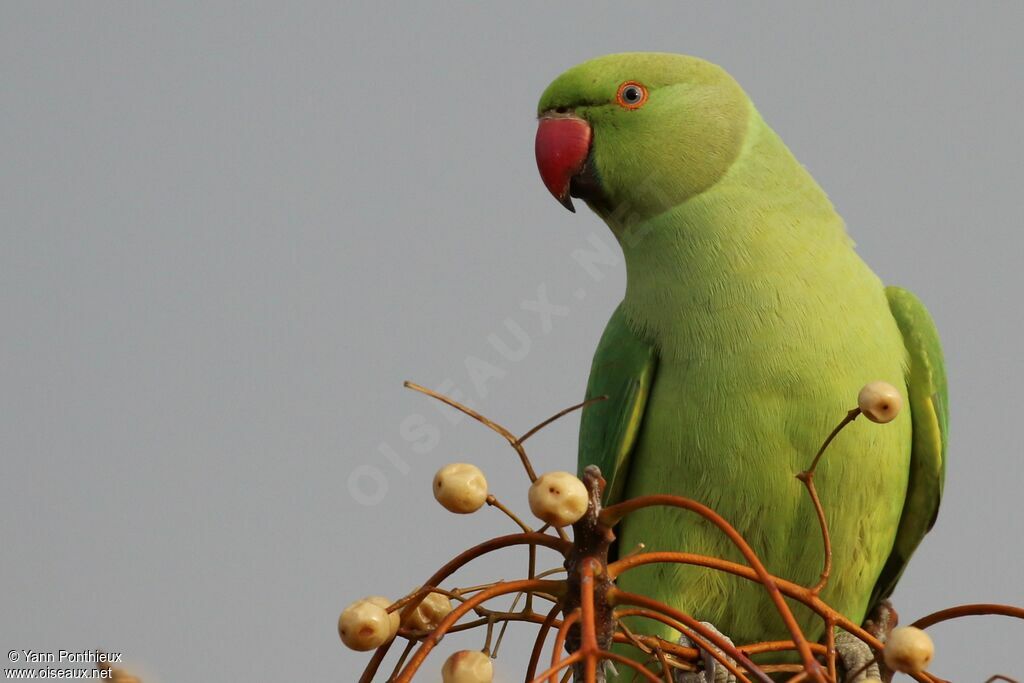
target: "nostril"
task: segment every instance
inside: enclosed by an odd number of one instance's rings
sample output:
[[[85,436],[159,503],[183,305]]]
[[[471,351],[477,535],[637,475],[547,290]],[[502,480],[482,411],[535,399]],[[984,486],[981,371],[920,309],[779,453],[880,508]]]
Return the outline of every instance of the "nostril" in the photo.
[[[561,114],[565,114],[569,111],[568,107],[561,106],[563,107],[558,107],[555,109],[556,113]]]

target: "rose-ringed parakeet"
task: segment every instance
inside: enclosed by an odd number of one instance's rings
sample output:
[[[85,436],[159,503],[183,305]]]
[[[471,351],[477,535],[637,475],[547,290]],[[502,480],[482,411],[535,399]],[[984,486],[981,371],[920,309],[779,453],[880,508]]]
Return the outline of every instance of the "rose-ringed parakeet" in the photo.
[[[860,258],[829,198],[762,118],[740,86],[719,66],[681,54],[614,54],[588,61],[560,75],[540,97],[536,153],[544,185],[568,208],[580,197],[607,223],[623,251],[628,276],[624,298],[610,319],[594,356],[586,395],[610,397],[583,411],[578,464],[598,464],[607,480],[605,504],[645,494],[670,493],[690,497],[714,508],[742,533],[772,573],[804,585],[814,585],[823,567],[823,545],[813,506],[796,474],[806,468],[823,439],[855,403],[859,388],[874,379],[891,383],[906,397],[906,409],[889,425],[854,420],[833,442],[815,477],[832,535],[835,566],[822,598],[857,623],[892,591],[913,551],[934,522],[943,486],[947,424],[946,380],[938,337],[928,312],[910,291],[884,286]],[[621,575],[619,587],[655,598],[710,623],[738,644],[790,637],[762,586],[705,568],[658,563]],[[643,542],[648,550],[679,550],[744,562],[729,540],[709,523],[675,509],[648,508],[629,516],[618,530],[621,553]],[[810,611],[796,605],[795,613],[810,641],[822,638],[824,626]],[[659,624],[636,622],[634,629],[671,638],[674,632]]]

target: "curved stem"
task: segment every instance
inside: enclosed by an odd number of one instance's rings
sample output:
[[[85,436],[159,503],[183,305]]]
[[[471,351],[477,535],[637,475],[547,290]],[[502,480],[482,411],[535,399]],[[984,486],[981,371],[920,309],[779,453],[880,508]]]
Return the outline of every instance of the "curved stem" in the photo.
[[[640,497],[620,503],[604,509],[600,515],[601,522],[611,527],[624,516],[634,511],[651,506],[670,506],[692,511],[714,524],[734,543],[757,574],[760,581],[764,586],[791,635],[805,668],[813,680],[824,683],[824,676],[820,666],[811,653],[807,640],[782,596],[774,578],[766,569],[745,539],[723,518],[708,507],[689,499],[672,495],[661,494]]]
[[[594,577],[596,560],[592,558],[586,558],[582,564],[580,575],[580,584],[581,636],[581,648],[587,652],[584,663],[585,671],[584,680],[588,682],[596,678],[597,659],[592,654],[599,649],[594,620]]]
[[[659,637],[640,634],[632,634],[632,639],[624,634],[617,634],[616,642],[629,643],[635,640],[652,649],[659,647],[669,654],[683,661],[696,661],[700,654],[700,650],[671,643]],[[795,651],[795,644],[790,640],[783,641],[766,641],[735,646],[738,650],[749,656],[766,653],[777,652]],[[657,619],[679,631],[678,625],[663,615],[640,609],[627,609],[615,612],[624,616],[645,616]],[[818,643],[811,643],[811,649],[817,655],[826,656],[827,652],[826,646]]]
[[[597,658],[611,660],[632,668],[649,681],[656,683],[660,683],[658,678],[646,668],[633,661],[626,657],[610,651],[597,651]]]
[[[658,562],[674,562],[706,567],[727,572],[754,582],[759,582],[759,575],[749,567],[728,561],[696,554],[664,551],[648,553],[623,559],[609,565],[609,574],[613,578],[623,572],[635,567]],[[885,647],[877,638],[833,609],[819,598],[810,594],[809,588],[776,577],[776,583],[780,591],[785,595],[800,602],[825,619],[832,619],[836,625],[860,639],[874,650],[879,651]],[[932,683],[932,678],[927,674],[908,674],[920,683]]]
[[[395,665],[389,678],[392,679],[397,675],[410,653],[415,648],[416,641],[409,639],[404,649]]]
[[[535,590],[544,590],[554,593],[558,593],[562,582],[533,579],[515,581],[499,583],[494,586],[479,593],[468,599],[446,616],[432,633],[425,638],[409,662],[396,679],[394,683],[409,683],[429,653],[434,648],[453,625],[464,615],[478,605],[483,603],[492,598],[512,593]]]
[[[564,416],[574,411],[588,406],[601,401],[607,400],[607,396],[604,395],[589,399],[564,409],[546,419],[529,430],[523,435],[517,438],[517,442],[521,444],[536,433],[550,424]]]
[[[837,654],[835,640],[835,625],[832,620],[826,618],[825,623],[826,630],[825,635],[826,643],[825,643],[827,663],[829,677],[833,681],[838,681],[836,663]]]
[[[455,572],[473,560],[491,552],[516,545],[546,546],[563,554],[568,552],[570,546],[561,540],[548,535],[534,532],[508,535],[494,538],[479,544],[461,553],[437,570],[423,585],[421,589],[395,604],[402,607],[401,620],[404,621],[418,606],[429,593],[435,591],[437,586]],[[393,605],[391,610],[396,609]]]
[[[859,407],[850,410],[840,423],[835,427],[825,440],[814,457],[810,466],[807,471],[813,474],[816,470],[816,468],[826,449],[843,428],[856,419],[862,413]]]
[[[846,415],[827,437],[815,455],[808,469],[798,474],[797,478],[804,484],[811,498],[819,524],[822,535],[824,550],[824,557],[823,568],[818,582],[810,589],[814,595],[819,595],[827,584],[831,574],[833,557],[831,540],[825,513],[818,494],[813,482],[814,475],[819,462],[827,448],[843,428],[855,420],[861,413],[859,407],[851,410]]]
[[[673,683],[672,667],[663,649],[659,647],[657,647],[654,652],[662,668],[662,674],[665,680],[665,683]]]
[[[487,418],[478,412],[444,395],[410,381],[404,381],[403,386],[430,396],[471,417],[506,439],[518,453],[525,470],[530,479],[531,483],[537,479],[535,472],[525,452],[519,444],[519,439],[505,427]]]
[[[582,654],[578,652],[561,661],[556,665],[543,672],[535,678],[530,681],[530,683],[545,683],[545,681],[563,669],[574,664],[582,659]]]
[[[364,670],[359,680],[359,683],[372,683],[374,677],[381,664],[385,658],[391,646],[395,639],[377,648]]]
[[[824,557],[823,568],[818,581],[810,590],[812,594],[819,595],[827,584],[832,570],[833,554],[831,540],[825,513],[813,480],[814,470],[808,470],[797,475],[798,479],[804,484],[812,501],[819,524],[822,536],[824,551]]]
[[[560,663],[562,650],[564,649],[569,630],[580,618],[580,611],[574,611],[567,615],[557,633],[552,651],[551,660],[552,668]],[[554,674],[549,675],[549,683],[554,683]],[[583,650],[578,651],[582,656]]]
[[[945,609],[920,618],[910,625],[923,629],[947,620],[967,616],[997,615],[1020,619],[1024,620],[1024,608],[998,604],[977,603],[979,604],[967,604]]]
[[[670,623],[657,619],[691,638],[697,646],[706,651],[737,677],[738,681],[750,683],[734,662],[728,661],[730,657],[748,670],[763,683],[771,683],[771,679],[764,675],[754,663],[720,634],[709,629],[691,616],[648,597],[630,593],[614,588],[610,593],[609,598],[612,604],[626,604],[638,606],[657,614],[669,617],[677,623]],[[652,617],[647,613],[642,613],[637,616]]]
[[[466,414],[503,437],[517,453],[531,483],[537,481],[537,475],[521,443],[523,439],[518,438],[502,425],[487,418],[478,412],[444,395],[410,381],[404,381],[404,386],[434,398]],[[564,528],[557,528],[556,532],[559,538],[564,541],[568,541],[568,536]],[[538,429],[546,424],[542,423]],[[560,416],[556,414],[555,419]]]
[[[561,608],[561,603],[556,603],[545,618],[538,632],[531,654],[527,670],[525,681],[528,683],[535,678],[536,670],[536,666],[538,665],[543,646]]]
[[[716,650],[715,646],[712,645],[693,629],[666,615],[652,610],[640,608],[628,608],[614,611],[617,617],[638,616],[658,621],[686,636],[700,648],[714,656],[719,662],[733,674],[740,683],[750,683],[748,679],[736,665]],[[695,661],[700,655],[700,650],[693,648],[685,648],[681,646],[664,643],[665,646],[672,645],[673,651],[679,654],[687,654]]]
[[[533,533],[533,529],[526,524],[512,511],[502,503],[492,494],[488,494],[485,500],[486,504],[496,508],[502,512],[520,527],[524,533]]]

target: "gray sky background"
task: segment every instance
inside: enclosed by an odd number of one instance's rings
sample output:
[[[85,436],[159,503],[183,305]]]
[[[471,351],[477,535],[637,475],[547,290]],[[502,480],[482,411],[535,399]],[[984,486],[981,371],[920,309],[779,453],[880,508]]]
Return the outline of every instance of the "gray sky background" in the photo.
[[[916,556],[894,598],[906,620],[950,605],[978,601],[1024,602],[1021,536],[1021,258],[1023,4],[982,2],[954,10],[933,3],[796,5],[599,3],[447,4],[444,9],[382,3],[4,3],[0,7],[0,321],[0,543],[0,649],[111,649],[156,681],[352,680],[368,657],[343,650],[334,628],[341,607],[363,594],[401,595],[462,548],[511,528],[494,510],[455,519],[432,501],[429,481],[439,465],[458,459],[481,464],[500,498],[525,512],[525,477],[501,440],[467,420],[453,425],[428,399],[401,388],[402,379],[456,386],[490,416],[520,431],[581,397],[595,341],[624,289],[621,263],[594,280],[570,255],[593,238],[613,244],[603,225],[586,211],[570,216],[543,189],[533,162],[534,106],[541,91],[560,71],[591,56],[625,50],[665,50],[699,55],[726,66],[835,201],[864,257],[886,281],[911,287],[930,306],[944,339],[951,385],[953,434],[945,499],[937,526]],[[936,674],[979,683],[997,671],[1020,678],[1024,625],[991,617],[937,627]],[[573,468],[578,419],[573,416],[530,442],[539,470]],[[458,583],[520,576],[526,557],[512,552],[482,563]],[[387,487],[374,507],[351,494],[349,474],[360,465],[378,469]],[[522,653],[534,627],[520,627],[497,663],[504,681],[520,680]],[[514,320],[531,339],[523,357],[503,358],[487,339],[493,334],[516,346],[504,321]],[[549,322],[522,306],[540,290],[568,311]],[[475,358],[501,369],[479,389],[469,377]],[[483,644],[475,637],[446,640],[442,651]],[[404,438],[427,423],[437,443]]]

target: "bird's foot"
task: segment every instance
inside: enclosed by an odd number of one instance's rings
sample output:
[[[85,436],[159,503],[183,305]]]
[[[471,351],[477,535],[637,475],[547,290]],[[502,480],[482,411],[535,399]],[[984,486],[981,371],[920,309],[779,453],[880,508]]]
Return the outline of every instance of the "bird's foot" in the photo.
[[[730,671],[719,663],[713,654],[705,650],[697,648],[701,651],[704,669],[692,672],[686,671],[675,671],[674,676],[675,683],[736,683],[736,678]],[[706,627],[720,636],[732,646],[733,641],[723,634],[709,622],[700,622]],[[683,635],[678,640],[679,644],[685,647],[698,647],[687,635]]]
[[[883,600],[876,605],[867,616],[863,624],[864,629],[884,644],[887,640],[892,630],[898,625],[899,619],[898,614],[889,600]],[[879,664],[881,680],[887,682],[892,680],[893,672],[886,667],[883,662]]]
[[[889,600],[883,600],[874,607],[864,621],[863,626],[866,630],[881,641],[885,643],[889,634],[898,624],[899,619],[898,614]]]
[[[868,645],[855,636],[845,631],[836,629],[835,642],[836,652],[846,673],[843,683],[861,683],[870,679],[880,679],[880,671],[874,653]]]

